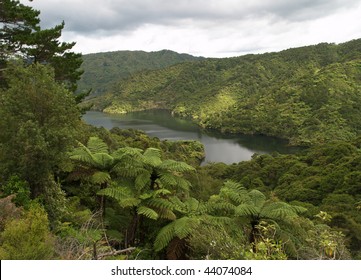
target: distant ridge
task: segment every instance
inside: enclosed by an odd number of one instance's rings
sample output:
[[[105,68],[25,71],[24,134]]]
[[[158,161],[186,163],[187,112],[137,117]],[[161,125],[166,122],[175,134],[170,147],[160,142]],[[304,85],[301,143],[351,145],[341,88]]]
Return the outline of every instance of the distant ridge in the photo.
[[[117,51],[88,54],[83,56],[83,61],[82,68],[84,72],[78,84],[78,91],[86,91],[92,88],[92,92],[91,95],[99,95],[107,91],[111,87],[113,82],[137,72],[147,70],[154,70],[163,68],[180,63],[188,61],[195,61],[205,59],[201,57],[197,57],[187,54],[182,54],[169,50],[163,50],[159,51],[150,52],[140,51]]]

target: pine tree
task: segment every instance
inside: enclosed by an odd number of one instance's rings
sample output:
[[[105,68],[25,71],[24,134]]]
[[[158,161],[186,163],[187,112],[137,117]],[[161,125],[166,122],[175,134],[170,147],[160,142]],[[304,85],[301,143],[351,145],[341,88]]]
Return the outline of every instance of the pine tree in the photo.
[[[16,0],[0,0],[0,83],[6,84],[1,74],[2,70],[7,67],[8,61],[16,58],[20,58],[28,64],[34,63],[49,64],[55,69],[55,80],[65,84],[69,90],[75,91],[77,79],[78,81],[82,73],[79,69],[82,62],[81,54],[77,54],[70,51],[76,43],[69,43],[59,42],[64,25],[64,22],[50,29],[42,30],[40,26],[39,11],[22,4]]]

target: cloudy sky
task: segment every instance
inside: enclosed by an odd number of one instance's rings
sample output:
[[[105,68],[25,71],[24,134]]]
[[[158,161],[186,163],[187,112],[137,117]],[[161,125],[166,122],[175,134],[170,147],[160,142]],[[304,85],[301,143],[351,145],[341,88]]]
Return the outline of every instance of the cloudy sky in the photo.
[[[68,42],[73,41],[78,42],[73,50],[84,54],[107,51],[124,50],[136,50],[155,51],[163,49],[168,49],[183,53],[189,53],[197,56],[216,57],[225,57],[241,55],[249,53],[261,53],[326,42],[340,43],[353,39],[361,38],[361,0],[36,0],[32,2],[21,0],[21,2],[41,11],[41,17],[43,27],[52,27],[64,20],[65,26],[62,39]]]

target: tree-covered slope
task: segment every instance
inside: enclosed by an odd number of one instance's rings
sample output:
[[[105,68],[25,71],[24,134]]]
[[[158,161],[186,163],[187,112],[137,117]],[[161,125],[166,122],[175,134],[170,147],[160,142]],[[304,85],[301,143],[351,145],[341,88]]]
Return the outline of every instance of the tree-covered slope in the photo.
[[[82,68],[84,72],[78,84],[79,91],[86,91],[92,88],[92,95],[98,95],[105,92],[111,87],[112,83],[122,78],[127,77],[136,72],[146,70],[152,70],[164,68],[176,64],[187,61],[201,60],[203,58],[193,56],[186,54],[181,54],[168,50],[164,50],[155,52],[133,51],[120,51],[89,54],[83,56],[83,61]]]
[[[208,59],[197,62],[189,62],[154,71],[143,72],[120,80],[111,93],[93,100],[94,108],[116,113],[153,108],[166,108],[181,116],[189,117],[203,127],[232,133],[265,134],[289,139],[294,144],[311,144],[336,139],[350,140],[360,133],[361,124],[361,39],[337,45],[323,43],[318,45],[286,50],[281,52],[221,59]]]

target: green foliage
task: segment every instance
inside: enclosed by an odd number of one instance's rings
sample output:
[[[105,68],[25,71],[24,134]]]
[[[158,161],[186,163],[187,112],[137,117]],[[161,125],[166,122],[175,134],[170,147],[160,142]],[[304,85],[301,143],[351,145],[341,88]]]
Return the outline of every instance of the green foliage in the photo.
[[[196,62],[181,64],[160,70],[144,72],[119,80],[118,85],[111,89],[109,93],[92,100],[96,108],[111,113],[122,113],[153,108],[171,109],[174,114],[191,119],[202,127],[231,133],[264,134],[289,139],[292,145],[308,145],[337,139],[349,141],[360,133],[360,102],[359,98],[361,73],[360,60],[360,39],[339,45],[325,44],[286,50],[281,52],[222,59],[208,59]]]
[[[164,68],[176,64],[188,61],[193,61],[203,59],[184,54],[179,54],[169,50],[163,50],[161,51],[148,53],[141,51],[120,51],[103,53],[89,54],[83,56],[83,61],[82,68],[84,72],[78,83],[79,91],[83,91],[91,88],[93,97],[102,94],[103,94],[112,88],[113,84],[121,77],[128,77],[134,73],[148,70],[152,70]]]
[[[27,182],[22,180],[17,176],[14,176],[10,177],[6,184],[0,186],[0,191],[1,197],[4,197],[15,194],[15,197],[13,201],[14,201],[17,206],[21,206],[25,207],[29,206],[30,202],[31,202],[30,195],[30,188]]]
[[[0,259],[35,260],[44,260],[54,258],[54,239],[49,230],[49,225],[46,212],[43,208],[36,204],[33,204],[27,212],[25,212],[24,217],[16,220],[8,221],[5,226],[5,230],[0,234]]]
[[[37,196],[43,191],[44,183],[53,172],[57,172],[64,163],[68,160],[65,153],[73,143],[73,138],[79,126],[79,113],[71,93],[54,81],[54,71],[50,68],[37,63],[25,68],[16,64],[6,71],[6,79],[8,83],[8,88],[0,92],[0,98],[2,105],[0,109],[0,114],[3,121],[0,124],[1,133],[0,138],[0,154],[2,158],[0,172],[6,177],[17,173],[21,179],[29,183],[33,197]]]

